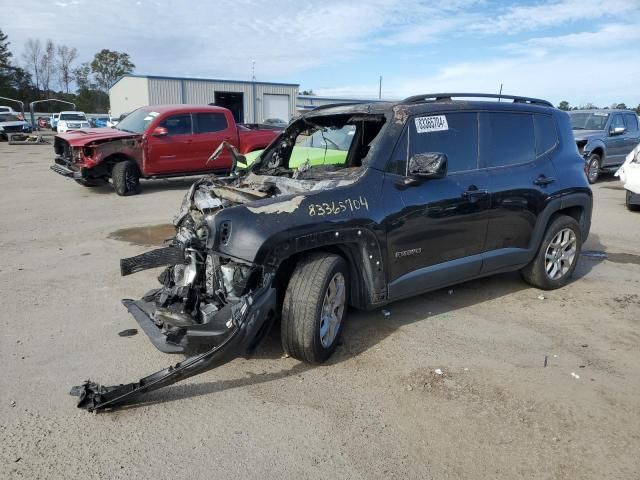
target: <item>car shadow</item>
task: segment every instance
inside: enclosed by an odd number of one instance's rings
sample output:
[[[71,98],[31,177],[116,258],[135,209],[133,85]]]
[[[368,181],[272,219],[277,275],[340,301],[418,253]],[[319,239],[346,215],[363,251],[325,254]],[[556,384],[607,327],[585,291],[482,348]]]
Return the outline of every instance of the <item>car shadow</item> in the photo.
[[[140,185],[141,185],[140,192],[136,195],[148,195],[163,191],[180,190],[187,191],[195,181],[201,178],[200,176],[196,176],[192,177],[184,177],[168,179],[148,180],[141,180]],[[110,182],[106,182],[97,186],[90,187],[86,187],[86,190],[91,193],[116,195],[113,186]]]

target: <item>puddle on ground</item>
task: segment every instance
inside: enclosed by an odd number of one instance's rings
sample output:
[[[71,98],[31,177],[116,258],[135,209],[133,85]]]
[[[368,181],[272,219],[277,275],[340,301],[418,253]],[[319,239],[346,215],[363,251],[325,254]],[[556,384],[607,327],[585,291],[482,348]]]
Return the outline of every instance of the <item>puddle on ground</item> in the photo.
[[[616,252],[590,251],[583,251],[581,255],[591,260],[607,260],[615,263],[640,265],[640,255],[626,253]]]
[[[162,246],[165,240],[174,237],[175,233],[175,227],[171,224],[161,224],[157,225],[127,228],[114,231],[108,235],[108,238],[129,243],[134,245],[147,246]]]

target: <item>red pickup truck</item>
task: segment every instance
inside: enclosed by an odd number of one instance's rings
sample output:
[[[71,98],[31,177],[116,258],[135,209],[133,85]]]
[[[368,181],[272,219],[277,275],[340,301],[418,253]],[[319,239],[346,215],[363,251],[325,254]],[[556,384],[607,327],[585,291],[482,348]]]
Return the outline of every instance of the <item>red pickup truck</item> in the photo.
[[[232,156],[225,151],[213,161],[209,161],[209,157],[224,140],[230,143],[243,153],[264,149],[282,130],[258,130],[236,123],[229,109],[212,106],[182,105],[154,106],[141,107],[132,112],[113,128],[102,128],[70,131],[56,136],[54,142],[55,162],[51,167],[55,172],[74,179],[84,186],[95,186],[111,179],[114,188],[118,195],[130,195],[139,192],[139,178],[150,179],[216,173],[228,173],[232,167]]]

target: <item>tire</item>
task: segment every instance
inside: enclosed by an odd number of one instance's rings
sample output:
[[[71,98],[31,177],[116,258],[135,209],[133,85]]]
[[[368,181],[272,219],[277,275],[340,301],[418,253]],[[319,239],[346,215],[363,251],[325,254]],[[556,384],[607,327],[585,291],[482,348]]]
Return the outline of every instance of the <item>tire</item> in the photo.
[[[140,174],[136,163],[130,160],[126,160],[115,164],[112,170],[112,180],[115,191],[120,196],[125,196],[137,194],[140,188]]]
[[[106,181],[99,179],[75,179],[76,183],[85,187],[96,187],[100,186],[105,185]]]
[[[537,253],[532,262],[521,270],[521,276],[526,282],[535,287],[545,290],[552,290],[565,286],[569,281],[577,265],[582,246],[582,240],[580,226],[574,218],[564,215],[559,215],[552,220],[547,229]],[[555,243],[559,247],[554,247]]]
[[[640,211],[640,205],[632,204],[631,201],[631,191],[625,189],[626,195],[625,200],[625,204],[628,210],[631,211]]]
[[[339,255],[319,252],[310,255],[297,265],[288,284],[282,308],[281,339],[285,353],[296,359],[313,364],[322,363],[331,356],[337,345],[348,304],[349,292],[349,281],[347,264]],[[331,310],[333,314],[323,316],[323,309],[327,315]],[[334,302],[330,300],[332,290]]]
[[[590,184],[594,184],[598,180],[601,166],[601,157],[597,154],[591,154],[587,162],[587,179]]]

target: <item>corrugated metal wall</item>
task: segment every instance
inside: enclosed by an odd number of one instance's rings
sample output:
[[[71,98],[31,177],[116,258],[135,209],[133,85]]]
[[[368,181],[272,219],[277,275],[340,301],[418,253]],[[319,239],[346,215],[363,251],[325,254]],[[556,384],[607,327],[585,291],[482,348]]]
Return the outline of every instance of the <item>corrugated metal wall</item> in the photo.
[[[296,113],[296,98],[298,91],[297,86],[259,84],[244,83],[229,81],[197,80],[164,79],[148,78],[149,90],[149,105],[186,103],[191,104],[207,104],[215,102],[215,91],[226,92],[243,93],[244,120],[248,123],[259,123],[264,120],[263,113],[262,98],[264,94],[280,94],[289,96],[289,117]],[[256,92],[255,111],[254,118],[254,87]]]
[[[148,78],[149,86],[149,105],[174,104],[182,103],[182,80]]]

